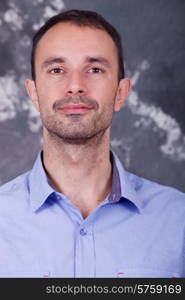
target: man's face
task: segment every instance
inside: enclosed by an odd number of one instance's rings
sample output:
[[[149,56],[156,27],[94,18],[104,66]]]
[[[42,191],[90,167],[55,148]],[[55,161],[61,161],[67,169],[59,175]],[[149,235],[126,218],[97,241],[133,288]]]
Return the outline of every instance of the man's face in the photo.
[[[111,124],[113,112],[119,110],[124,99],[120,101],[120,90],[118,80],[118,57],[116,48],[111,38],[105,31],[93,28],[85,27],[80,27],[70,23],[59,23],[48,30],[40,40],[36,49],[35,62],[36,82],[28,80],[26,87],[37,109],[40,113],[44,128],[48,134],[57,136],[69,143],[83,143],[89,139],[99,134],[104,133]]]

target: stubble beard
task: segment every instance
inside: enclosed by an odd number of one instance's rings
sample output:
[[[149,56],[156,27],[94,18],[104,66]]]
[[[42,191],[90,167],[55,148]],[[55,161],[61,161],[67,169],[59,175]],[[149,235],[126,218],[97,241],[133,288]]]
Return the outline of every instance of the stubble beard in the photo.
[[[43,124],[46,129],[49,136],[53,139],[63,143],[68,144],[81,145],[91,143],[96,140],[96,144],[99,140],[101,140],[103,136],[106,131],[111,125],[112,121],[112,117],[108,119],[102,118],[100,119],[102,120],[94,120],[94,122],[85,122],[79,119],[81,118],[82,120],[84,116],[73,116],[75,115],[68,117],[72,120],[67,121],[69,122],[64,122],[60,120],[54,120],[54,118],[50,116],[46,116],[43,121]]]
[[[54,114],[45,114],[45,112],[41,110],[41,117],[43,125],[47,132],[48,137],[54,140],[58,143],[63,143],[68,144],[79,145],[96,144],[100,143],[107,129],[111,126],[113,114],[114,101],[112,101],[110,105],[104,108],[103,112],[98,114],[98,103],[96,109],[92,112],[87,113],[92,115],[80,115],[72,114],[67,116],[58,115],[61,113],[56,111]]]

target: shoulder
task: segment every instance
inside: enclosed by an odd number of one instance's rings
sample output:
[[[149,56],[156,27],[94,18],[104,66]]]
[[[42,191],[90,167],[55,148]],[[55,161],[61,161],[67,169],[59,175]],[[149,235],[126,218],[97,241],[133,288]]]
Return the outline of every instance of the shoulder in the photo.
[[[25,198],[26,195],[28,195],[29,191],[28,179],[30,171],[29,171],[20,175],[8,182],[0,186],[0,203],[1,207],[2,207],[10,202],[8,201],[14,200],[14,203],[18,200],[22,198]]]
[[[142,203],[143,206],[157,205],[157,206],[167,210],[168,207],[173,208],[177,210],[182,210],[185,214],[185,193],[173,187],[157,183],[157,182],[141,177],[140,177],[135,174],[127,172],[127,173],[132,184],[136,191],[137,195]]]
[[[27,179],[29,172],[30,171],[26,172],[20,175],[9,181],[1,186],[0,187],[0,195],[6,194],[10,192],[16,188],[17,189],[21,188],[23,186],[27,183]]]

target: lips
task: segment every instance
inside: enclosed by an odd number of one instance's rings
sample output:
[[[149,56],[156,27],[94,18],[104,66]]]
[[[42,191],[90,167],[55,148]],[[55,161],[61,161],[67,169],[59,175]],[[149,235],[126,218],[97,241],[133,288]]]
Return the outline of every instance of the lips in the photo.
[[[66,105],[62,107],[61,106],[59,110],[64,113],[73,114],[78,114],[85,113],[92,109],[92,107],[87,106],[83,104],[73,105],[75,104],[71,105],[73,104],[69,105]]]

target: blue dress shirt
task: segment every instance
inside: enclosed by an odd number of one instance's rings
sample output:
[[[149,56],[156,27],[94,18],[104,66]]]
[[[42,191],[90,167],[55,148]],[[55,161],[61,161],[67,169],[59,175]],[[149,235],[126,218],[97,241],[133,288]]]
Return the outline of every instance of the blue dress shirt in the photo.
[[[126,171],[115,153],[110,150],[110,157],[113,167],[111,192],[107,197],[87,218],[83,218],[78,208],[72,204],[66,196],[55,191],[50,184],[43,167],[41,157],[42,151],[38,156],[32,170],[20,176],[0,187],[0,277],[110,277],[185,277],[185,194],[173,188],[161,185],[137,176]]]

